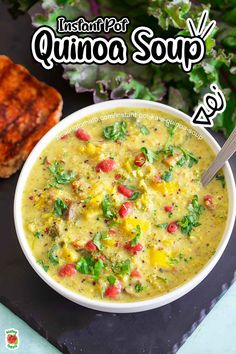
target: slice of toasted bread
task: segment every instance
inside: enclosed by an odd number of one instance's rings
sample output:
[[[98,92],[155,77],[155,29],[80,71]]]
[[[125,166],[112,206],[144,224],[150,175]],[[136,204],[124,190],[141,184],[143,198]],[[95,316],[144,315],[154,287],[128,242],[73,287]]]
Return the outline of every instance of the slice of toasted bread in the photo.
[[[53,126],[58,122],[61,115],[62,107],[62,97],[55,89],[38,80],[30,74],[28,70],[21,65],[15,64],[6,56],[0,55],[0,177],[5,178],[10,176],[18,170],[34,146],[43,135]]]

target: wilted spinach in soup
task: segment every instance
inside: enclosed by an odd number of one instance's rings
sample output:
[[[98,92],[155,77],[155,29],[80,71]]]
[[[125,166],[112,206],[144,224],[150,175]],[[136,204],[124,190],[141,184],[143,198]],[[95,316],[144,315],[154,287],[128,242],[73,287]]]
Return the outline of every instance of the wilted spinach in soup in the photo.
[[[45,149],[33,167],[26,184],[22,202],[24,226],[28,241],[36,260],[51,277],[64,286],[89,298],[122,301],[136,301],[164,294],[177,287],[198,273],[213,255],[221,239],[226,223],[228,204],[227,191],[222,171],[205,189],[201,184],[200,176],[214,158],[214,154],[206,142],[197,138],[186,124],[180,128],[176,123],[182,123],[174,117],[151,109],[123,107],[94,114],[79,122],[50,143]],[[154,115],[160,120],[150,119]],[[90,123],[95,118],[99,121]]]

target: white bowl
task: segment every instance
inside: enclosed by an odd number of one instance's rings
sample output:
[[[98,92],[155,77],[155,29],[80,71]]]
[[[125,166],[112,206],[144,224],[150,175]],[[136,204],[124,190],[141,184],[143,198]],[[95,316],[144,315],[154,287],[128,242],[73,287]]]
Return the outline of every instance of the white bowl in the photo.
[[[92,105],[73,113],[59,123],[54,127],[40,140],[31,153],[25,163],[20,175],[16,188],[14,204],[14,218],[16,230],[19,242],[26,257],[33,268],[44,281],[51,287],[63,296],[76,303],[89,308],[107,312],[126,313],[145,311],[165,305],[179,298],[187,293],[195,287],[206,277],[216,264],[224,251],[231,235],[234,223],[236,207],[235,188],[234,178],[229,163],[225,163],[224,172],[228,190],[229,204],[229,211],[225,230],[220,243],[215,253],[209,261],[198,274],[184,284],[164,295],[142,301],[127,303],[107,302],[100,300],[94,300],[75,293],[65,288],[50,277],[36,261],[27,242],[25,233],[23,228],[21,207],[22,199],[22,193],[29,174],[34,163],[48,143],[63,130],[87,115],[100,111],[108,109],[113,109],[117,107],[143,107],[156,109],[160,111],[170,113],[184,121],[190,123],[190,117],[183,113],[171,107],[158,103],[142,100],[129,100],[123,99],[104,102]],[[220,150],[220,147],[214,139],[203,127],[193,127],[208,143],[216,153]]]

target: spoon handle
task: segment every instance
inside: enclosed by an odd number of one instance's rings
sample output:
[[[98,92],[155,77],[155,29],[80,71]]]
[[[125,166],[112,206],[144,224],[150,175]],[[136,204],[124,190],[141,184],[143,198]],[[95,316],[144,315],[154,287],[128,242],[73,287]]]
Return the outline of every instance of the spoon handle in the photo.
[[[217,155],[213,162],[207,170],[203,174],[201,179],[203,186],[206,186],[212,179],[215,175],[223,166],[228,159],[233,155],[236,150],[236,126],[233,131],[229,137],[226,141],[219,153]]]

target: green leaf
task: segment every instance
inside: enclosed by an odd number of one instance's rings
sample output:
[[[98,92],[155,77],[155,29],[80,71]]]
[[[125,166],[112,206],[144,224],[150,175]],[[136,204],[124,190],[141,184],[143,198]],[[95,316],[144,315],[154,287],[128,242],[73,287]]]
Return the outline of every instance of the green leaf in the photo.
[[[169,223],[160,223],[162,224],[157,224],[156,227],[163,229],[167,228],[168,224]]]
[[[107,279],[110,285],[114,285],[116,281],[116,277],[112,275],[108,276],[107,275]]]
[[[64,202],[64,201],[59,198],[58,197],[54,203],[54,214],[60,217],[62,216],[64,212],[68,207]]]
[[[177,163],[177,165],[182,167],[182,166],[186,165],[190,168],[195,164],[197,164],[199,160],[194,154],[185,149],[181,147],[178,149],[180,149],[183,154],[183,155]]]
[[[113,125],[105,127],[103,131],[103,134],[106,139],[115,141],[119,140],[123,140],[126,138],[127,130],[127,123],[124,121],[120,121],[122,122],[115,122]]]
[[[155,159],[156,160],[157,158],[157,154],[153,151],[145,147],[142,147],[140,150],[146,157],[148,161],[148,162],[153,163]]]
[[[107,194],[104,198],[101,204],[102,209],[104,218],[111,219],[113,219],[117,218],[116,214],[112,209],[112,204],[110,200],[110,196]]]
[[[58,265],[59,263],[59,261],[58,257],[56,253],[59,248],[60,247],[56,244],[54,244],[50,250],[48,252],[48,258],[50,262],[54,265]]]
[[[198,221],[201,214],[203,210],[204,209],[202,205],[199,204],[198,196],[196,195],[195,195],[192,200],[188,207],[189,213],[183,217],[179,222],[178,220],[178,224],[181,228],[181,232],[189,237],[194,227],[200,226],[200,224]]]
[[[95,262],[93,272],[93,278],[94,280],[98,280],[100,275],[101,270],[104,268],[104,264],[102,260],[100,258]]]
[[[45,272],[47,272],[49,268],[49,265],[45,264],[42,260],[38,259],[40,260],[37,260],[37,262],[40,266],[41,265]]]
[[[171,122],[169,122],[167,123],[166,121],[165,125],[168,131],[170,137],[172,138],[174,135],[174,131],[176,127],[176,124]]]
[[[138,199],[140,195],[140,193],[138,192],[134,192],[130,198],[128,199],[134,201]]]
[[[189,11],[191,7],[191,2],[188,0],[169,1],[167,0],[150,0],[148,8],[148,14],[154,16],[158,20],[159,26],[163,28],[164,30],[168,30],[170,26],[177,28],[186,28],[186,18]]]
[[[100,259],[99,259],[96,261],[91,258],[93,257],[87,256],[85,257],[81,257],[79,261],[77,262],[76,267],[77,271],[78,271],[83,274],[88,274],[93,275],[93,279],[96,280],[98,280],[100,275],[101,270],[104,268],[104,264],[102,260]]]
[[[112,269],[115,274],[126,275],[124,274],[129,274],[130,272],[131,266],[130,259],[127,259],[127,260],[119,262],[116,262],[112,264]]]
[[[86,199],[82,200],[81,199],[81,203],[87,204],[91,201],[92,197],[87,197]]]
[[[39,231],[36,231],[34,234],[35,237],[39,239],[44,235]]]
[[[141,230],[140,225],[137,225],[135,229],[134,229],[131,231],[136,233],[136,235],[131,241],[131,246],[133,247],[137,245],[141,236]]]
[[[173,176],[172,175],[172,169],[168,169],[170,170],[164,172],[161,177],[161,179],[167,182],[170,182],[171,181]]]
[[[81,257],[79,261],[76,263],[76,267],[77,271],[78,271],[83,274],[91,274],[94,263],[92,258],[88,256],[86,257]]]
[[[173,145],[168,145],[170,146],[165,146],[164,150],[164,154],[169,156],[173,156],[174,154],[174,149]]]
[[[103,248],[103,244],[100,242],[104,239],[107,239],[108,237],[107,232],[105,231],[101,231],[103,232],[97,232],[94,238],[93,237],[93,242],[97,247],[100,250],[104,249]]]
[[[216,177],[216,181],[217,180],[221,182],[222,188],[225,188],[226,182],[225,184],[225,179],[224,175],[216,175],[215,179]]]
[[[75,174],[72,172],[71,171],[65,172],[60,162],[56,161],[55,162],[48,166],[48,169],[54,177],[55,182],[59,184],[67,184],[72,182],[75,178]]]
[[[144,135],[149,135],[150,134],[150,130],[145,126],[144,125],[140,127],[140,132]]]
[[[144,290],[144,288],[140,283],[136,283],[134,289],[135,287],[135,291],[138,293]]]

